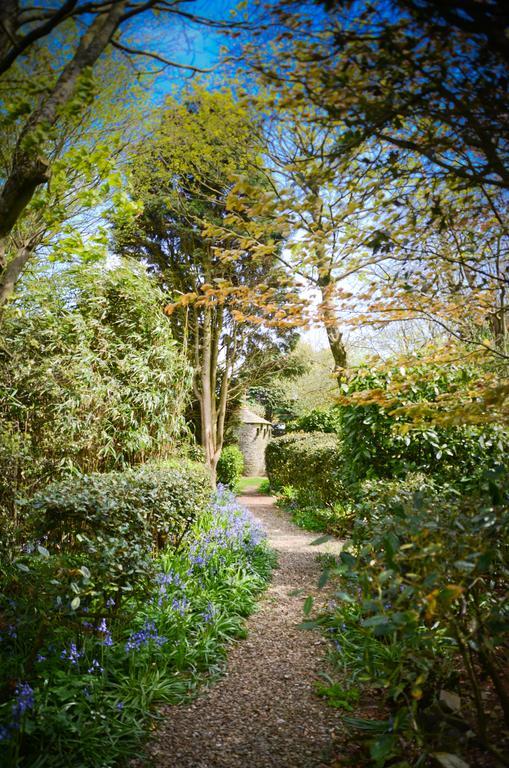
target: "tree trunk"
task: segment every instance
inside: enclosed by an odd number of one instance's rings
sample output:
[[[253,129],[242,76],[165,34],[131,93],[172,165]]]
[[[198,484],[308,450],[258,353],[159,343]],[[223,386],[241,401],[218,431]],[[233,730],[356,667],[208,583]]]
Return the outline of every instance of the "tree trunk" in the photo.
[[[320,287],[322,299],[322,303],[321,308],[322,318],[326,331],[330,349],[334,360],[338,381],[340,384],[342,377],[341,370],[347,367],[347,356],[346,349],[343,342],[343,336],[338,324],[335,309],[333,305],[331,297],[332,287],[330,280],[320,281]]]
[[[11,296],[14,290],[16,284],[26,265],[33,254],[33,248],[27,246],[20,249],[15,257],[9,261],[0,276],[0,314],[4,306]]]
[[[11,169],[0,194],[0,252],[5,248],[5,240],[32,198],[38,186],[44,183],[49,177],[49,161],[38,153],[36,148],[39,142],[37,134],[50,129],[56,122],[59,112],[73,97],[79,78],[86,70],[94,65],[110,41],[119,24],[128,0],[121,0],[113,4],[107,13],[97,16],[81,39],[74,56],[64,67],[50,95],[46,98],[42,98],[28,119],[15,147]]]

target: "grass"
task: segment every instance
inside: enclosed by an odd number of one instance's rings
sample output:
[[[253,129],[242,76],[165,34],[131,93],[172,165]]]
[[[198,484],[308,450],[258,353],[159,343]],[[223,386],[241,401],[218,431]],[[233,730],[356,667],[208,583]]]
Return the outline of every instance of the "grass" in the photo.
[[[269,494],[269,485],[266,477],[258,477],[255,476],[251,477],[243,477],[238,481],[237,488],[237,492],[241,493],[248,490],[266,494]]]

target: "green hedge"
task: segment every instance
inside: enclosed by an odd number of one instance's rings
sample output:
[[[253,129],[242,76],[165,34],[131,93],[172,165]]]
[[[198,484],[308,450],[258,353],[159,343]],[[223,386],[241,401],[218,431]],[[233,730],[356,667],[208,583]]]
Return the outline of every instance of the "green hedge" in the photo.
[[[305,414],[290,422],[286,426],[287,432],[306,432],[339,433],[341,428],[341,411],[339,407],[335,406],[327,409],[319,408],[315,408],[309,411]]]
[[[340,442],[337,435],[319,432],[313,433],[295,432],[269,441],[266,451],[266,466],[271,487],[276,490],[290,484],[296,489],[302,502],[319,503],[331,505],[345,494],[342,479],[342,458]]]
[[[76,596],[105,600],[109,597],[119,601],[123,594],[142,590],[144,580],[150,575],[154,554],[166,547],[178,547],[193,522],[207,507],[211,498],[211,486],[208,474],[203,466],[189,462],[180,465],[156,466],[147,465],[133,470],[73,477],[50,485],[29,500],[21,503],[22,518],[27,539],[35,542],[66,562],[65,570],[71,575],[73,563],[86,576],[84,584],[80,578],[62,581],[61,588],[63,602]]]
[[[224,447],[217,465],[217,481],[234,490],[238,483],[244,471],[244,457],[239,447],[234,445]]]

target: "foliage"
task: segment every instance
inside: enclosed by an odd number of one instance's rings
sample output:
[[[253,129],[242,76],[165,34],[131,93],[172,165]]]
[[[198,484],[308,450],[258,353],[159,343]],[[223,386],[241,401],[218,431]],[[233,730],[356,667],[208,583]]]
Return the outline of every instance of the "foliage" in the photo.
[[[336,407],[327,409],[321,408],[316,408],[300,416],[286,425],[287,432],[310,432],[339,433],[341,426],[341,411]]]
[[[2,503],[12,509],[15,495],[31,491],[47,482],[73,472],[106,471],[167,455],[184,429],[183,413],[190,385],[190,371],[172,336],[169,322],[162,312],[164,296],[142,269],[125,264],[109,269],[103,266],[80,265],[38,275],[26,285],[6,311],[2,324],[0,408],[0,496]]]
[[[121,605],[86,594],[87,586],[97,578],[97,572],[75,563],[74,580],[84,582],[85,592],[79,607],[65,604],[59,610],[52,595],[32,589],[36,573],[49,584],[49,574],[65,549],[70,562],[75,542],[67,536],[61,549],[52,544],[18,555],[17,565],[2,568],[0,665],[5,683],[0,700],[0,754],[7,764],[38,766],[42,754],[52,766],[85,765],[105,768],[131,756],[150,726],[152,706],[160,702],[176,703],[195,690],[203,673],[213,674],[220,666],[228,639],[243,635],[243,619],[253,608],[254,598],[268,580],[272,559],[262,540],[262,535],[247,511],[238,505],[229,493],[222,491],[212,505],[195,518],[196,508],[183,509],[195,519],[179,549],[167,545],[152,558],[151,577],[142,596],[135,581]],[[187,473],[194,472],[194,484],[205,486],[201,469],[139,470],[140,483],[139,498],[148,496],[147,475],[164,483],[164,472],[177,479],[176,499],[185,499],[179,484]],[[134,500],[131,520],[146,521]],[[101,587],[108,593],[110,573],[102,573]],[[156,511],[165,493],[161,487],[152,507]],[[152,517],[152,524],[159,525],[163,518]],[[170,491],[170,479],[166,486],[166,496]],[[165,522],[161,532],[166,536]]]
[[[297,489],[301,503],[323,504],[330,507],[345,493],[342,481],[342,453],[338,436],[321,433],[302,433],[296,432],[269,441],[266,450],[266,464],[268,477],[272,488],[276,490],[285,485],[290,485]]]
[[[236,488],[244,470],[244,457],[239,447],[235,445],[231,445],[223,448],[217,467],[217,477],[218,481],[233,490]]]
[[[403,752],[410,766],[437,751],[468,750],[471,731],[485,748],[496,752],[498,731],[491,729],[484,680],[489,677],[507,721],[509,714],[507,694],[503,685],[504,644],[509,626],[509,604],[507,596],[507,513],[508,505],[506,473],[487,473],[479,495],[463,496],[450,486],[438,486],[421,475],[408,481],[379,481],[368,483],[357,509],[351,543],[327,573],[337,584],[338,601],[334,609],[317,620],[334,639],[336,662],[355,684],[378,689],[390,711],[390,719],[384,722],[349,721],[351,726],[373,731],[371,754],[374,765],[381,766]]]
[[[366,477],[385,477],[400,476],[409,471],[424,471],[449,480],[471,474],[481,466],[485,469],[504,460],[507,438],[504,431],[494,426],[440,426],[426,420],[425,415],[430,403],[438,399],[445,393],[449,396],[456,391],[467,387],[474,373],[463,367],[450,366],[448,370],[438,367],[416,362],[412,368],[397,367],[380,371],[362,367],[350,373],[343,385],[341,431],[346,472],[353,482]],[[420,411],[424,416],[423,423],[414,425],[406,410],[409,405],[414,406],[413,415]]]

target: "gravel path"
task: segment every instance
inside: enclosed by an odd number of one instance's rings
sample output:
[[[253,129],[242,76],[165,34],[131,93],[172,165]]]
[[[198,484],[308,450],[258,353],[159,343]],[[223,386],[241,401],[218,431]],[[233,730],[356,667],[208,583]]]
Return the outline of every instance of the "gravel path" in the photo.
[[[340,732],[339,715],[313,693],[314,681],[324,666],[324,641],[318,633],[299,630],[295,627],[303,618],[302,607],[305,596],[317,593],[316,586],[320,571],[316,556],[319,551],[338,551],[340,544],[335,542],[309,547],[317,535],[304,532],[291,523],[286,515],[277,509],[270,498],[257,495],[247,495],[239,498],[262,523],[268,534],[269,543],[278,553],[279,564],[269,588],[260,602],[259,610],[248,620],[248,638],[231,646],[225,675],[192,702],[184,706],[168,706],[163,709],[165,720],[148,748],[149,765],[154,768],[314,768],[330,766],[332,742]],[[326,596],[319,594],[317,600],[324,601]]]

